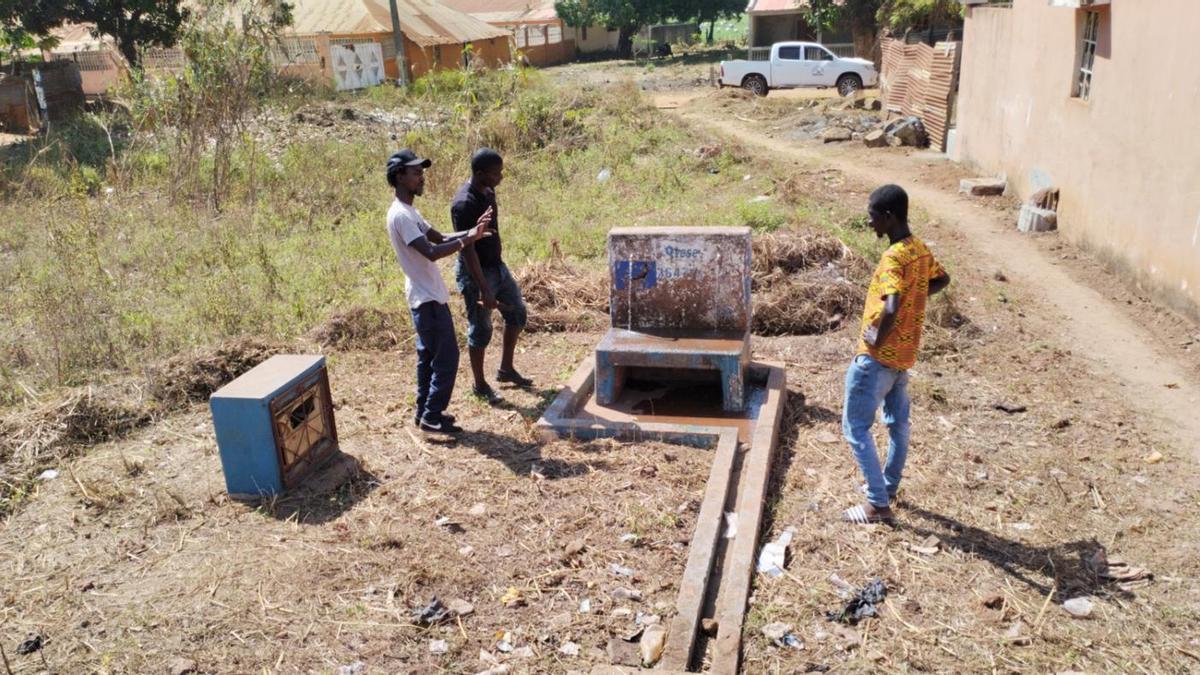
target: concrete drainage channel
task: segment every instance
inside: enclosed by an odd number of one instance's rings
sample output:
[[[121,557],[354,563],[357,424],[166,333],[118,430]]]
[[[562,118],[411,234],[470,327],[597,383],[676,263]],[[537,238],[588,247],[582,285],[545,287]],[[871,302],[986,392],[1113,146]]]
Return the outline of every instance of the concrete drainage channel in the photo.
[[[544,436],[589,439],[609,437],[632,441],[656,439],[715,451],[662,657],[657,664],[659,671],[698,672],[707,660],[710,673],[735,674],[740,664],[742,632],[773,458],[786,394],[785,371],[781,364],[750,361],[750,234],[748,228],[622,228],[611,231],[609,241],[613,327],[601,342],[595,357],[583,363],[537,422]],[[593,669],[593,674],[631,672],[615,665]],[[715,637],[702,630],[706,619],[716,623]],[[742,350],[728,348],[736,339],[745,342]],[[736,514],[728,525],[724,513]]]

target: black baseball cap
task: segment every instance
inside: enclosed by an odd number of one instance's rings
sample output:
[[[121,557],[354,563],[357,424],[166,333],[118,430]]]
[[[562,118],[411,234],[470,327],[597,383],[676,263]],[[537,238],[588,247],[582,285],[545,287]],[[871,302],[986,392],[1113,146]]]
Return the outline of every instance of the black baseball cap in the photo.
[[[405,167],[414,166],[420,166],[424,168],[430,167],[432,163],[430,159],[418,157],[411,149],[404,149],[394,153],[388,158],[386,168],[387,175],[389,179],[396,173]]]

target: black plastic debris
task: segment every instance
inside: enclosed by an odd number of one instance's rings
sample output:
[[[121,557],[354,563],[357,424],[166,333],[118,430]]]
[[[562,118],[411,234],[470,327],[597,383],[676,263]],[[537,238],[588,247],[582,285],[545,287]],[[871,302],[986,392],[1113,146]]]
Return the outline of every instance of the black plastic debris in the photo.
[[[44,646],[44,640],[42,635],[35,635],[25,640],[18,645],[15,652],[19,655],[28,655],[42,650]]]
[[[412,610],[411,614],[414,623],[423,626],[430,626],[442,623],[449,620],[452,615],[451,610],[440,601],[435,595],[426,606],[416,608]]]
[[[878,578],[874,578],[854,594],[847,602],[841,610],[826,613],[827,620],[846,624],[855,625],[864,618],[879,616],[877,605],[883,602],[887,594],[887,588],[884,582]]]

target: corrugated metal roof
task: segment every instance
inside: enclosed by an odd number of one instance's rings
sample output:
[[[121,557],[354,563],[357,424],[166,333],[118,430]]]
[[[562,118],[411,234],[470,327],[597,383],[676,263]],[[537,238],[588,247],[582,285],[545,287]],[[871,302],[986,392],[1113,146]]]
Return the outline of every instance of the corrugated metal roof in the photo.
[[[461,12],[467,13],[481,20],[492,23],[544,22],[558,19],[553,0],[439,0],[442,4]]]
[[[492,26],[474,17],[439,4],[420,0],[396,0],[401,28],[406,38],[421,46],[462,43],[510,36],[507,31]],[[293,10],[294,22],[290,32],[300,35],[323,33],[342,34],[392,33],[390,12],[387,0],[295,0]]]

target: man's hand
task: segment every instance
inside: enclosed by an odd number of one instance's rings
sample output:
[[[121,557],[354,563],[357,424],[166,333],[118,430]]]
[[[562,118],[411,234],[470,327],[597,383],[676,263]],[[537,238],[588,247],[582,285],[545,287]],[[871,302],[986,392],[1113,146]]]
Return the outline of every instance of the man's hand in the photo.
[[[494,209],[490,205],[483,214],[481,214],[477,221],[477,227],[481,227],[485,228],[491,225],[493,219]]]
[[[493,233],[483,221],[482,216],[480,222],[480,223],[466,233],[465,243],[472,244],[481,239],[493,236]]]
[[[494,310],[500,307],[500,306],[494,295],[490,289],[481,289],[481,299],[479,302],[485,309]]]

